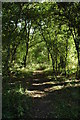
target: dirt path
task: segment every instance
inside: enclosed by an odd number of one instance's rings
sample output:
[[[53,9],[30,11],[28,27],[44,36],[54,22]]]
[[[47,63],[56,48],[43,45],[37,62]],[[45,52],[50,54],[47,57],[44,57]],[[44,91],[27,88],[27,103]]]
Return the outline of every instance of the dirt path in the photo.
[[[51,105],[52,103],[51,99],[48,99],[47,95],[49,94],[45,92],[45,88],[46,89],[52,86],[49,82],[50,82],[50,80],[46,78],[45,77],[45,76],[41,70],[37,70],[39,71],[34,71],[33,75],[34,77],[32,84],[30,85],[28,89],[30,92],[30,94],[33,98],[32,113],[32,117],[35,118],[47,118],[49,114],[49,111],[53,110],[52,109]]]
[[[77,116],[80,116],[80,96],[80,80],[76,80],[78,79],[72,77],[70,78],[65,78],[65,76],[58,75],[56,80],[53,79],[51,71],[48,71],[44,72],[41,70],[37,70],[37,71],[19,74],[19,76],[15,77],[17,76],[12,77],[9,82],[8,85],[12,91],[13,92],[17,87],[20,91],[20,88],[22,88],[22,91],[21,92],[25,93],[23,94],[21,93],[19,94],[24,96],[23,105],[24,103],[24,113],[25,119],[29,111],[29,115],[31,119],[40,118],[54,118],[52,119],[58,118],[62,119],[67,118],[72,119],[76,118],[74,119],[80,118]],[[27,101],[29,96],[31,96],[29,100],[30,101]],[[27,109],[29,110],[26,110]]]
[[[69,111],[70,113],[73,108],[72,107],[76,105],[77,107],[78,105],[78,100],[79,99],[75,98],[75,93],[78,93],[78,89],[70,88],[66,88],[65,90],[65,86],[62,82],[61,84],[61,80],[58,84],[56,81],[53,80],[52,82],[49,78],[48,80],[47,76],[40,70],[36,70],[38,71],[34,71],[33,75],[33,79],[32,79],[30,84],[28,88],[28,93],[32,98],[33,102],[31,110],[31,114],[32,118],[49,118],[54,116],[54,118],[57,118],[65,116],[65,118],[69,117],[69,115],[64,111],[68,109],[68,113]],[[78,95],[77,97],[79,97]]]

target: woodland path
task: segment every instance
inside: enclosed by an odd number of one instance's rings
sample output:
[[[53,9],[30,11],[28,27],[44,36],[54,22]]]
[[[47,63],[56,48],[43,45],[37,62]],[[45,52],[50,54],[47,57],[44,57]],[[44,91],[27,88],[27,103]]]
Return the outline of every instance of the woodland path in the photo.
[[[30,96],[32,102],[30,103],[31,107],[29,108],[30,118],[49,118],[67,118],[71,118],[72,120],[72,117],[76,119],[77,119],[77,116],[80,116],[79,112],[80,108],[80,80],[75,79],[74,76],[68,77],[70,78],[65,78],[65,76],[60,76],[62,75],[57,76],[57,78],[55,81],[52,77],[52,75],[51,71],[47,71],[45,72],[42,70],[37,70],[33,72],[19,74],[19,76],[11,78],[10,83],[9,81],[10,88],[14,90],[16,85],[20,87],[20,85],[22,86],[21,88],[24,88],[25,93],[24,91],[25,100],[26,102],[26,96]],[[25,118],[26,116],[27,112],[26,110],[25,113]],[[25,107],[29,103],[23,103],[26,104]]]
[[[78,94],[78,89],[75,90],[74,88],[69,88],[65,89],[65,86],[67,86],[67,82],[66,84],[64,84],[65,82],[58,81],[58,82],[50,79],[45,77],[47,76],[42,72],[44,71],[38,70],[33,72],[33,78],[29,84],[28,91],[28,92],[32,98],[33,102],[32,106],[31,113],[32,118],[49,118],[53,116],[54,116],[54,118],[62,117],[62,119],[64,115],[66,119],[70,115],[67,115],[66,110],[68,110],[68,112],[71,112],[70,108],[71,109],[72,109],[71,106],[75,106],[76,104],[78,107],[78,99],[74,97],[76,93],[76,90]],[[72,99],[71,97],[72,95]],[[77,97],[79,97],[78,95]]]
[[[45,76],[41,70],[37,70],[39,71],[35,71],[33,74],[34,78],[32,83],[29,87],[28,89],[30,90],[30,94],[32,95],[33,99],[32,113],[32,117],[35,118],[47,118],[49,114],[49,111],[52,111],[52,106],[53,102],[52,101],[50,97],[49,99],[49,95],[48,97],[46,92],[48,89],[49,88],[53,85],[49,83],[50,81],[50,80],[45,78]]]

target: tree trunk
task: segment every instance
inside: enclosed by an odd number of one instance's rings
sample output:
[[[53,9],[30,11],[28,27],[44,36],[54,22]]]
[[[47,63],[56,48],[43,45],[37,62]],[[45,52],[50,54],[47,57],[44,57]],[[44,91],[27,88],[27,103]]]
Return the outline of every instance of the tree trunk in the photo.
[[[78,74],[78,78],[80,79],[80,28],[78,28],[78,37],[75,32],[75,27],[74,30],[74,34],[73,33],[71,28],[70,27],[69,25],[69,30],[70,30],[73,37],[76,49],[77,53],[78,61],[78,72],[77,70]],[[75,34],[75,37],[74,35]]]
[[[58,65],[57,58],[57,53],[56,56],[56,76],[57,74],[57,65],[58,67],[57,63]]]
[[[67,65],[67,58],[68,46],[68,39],[66,39],[66,51],[65,62],[65,75],[66,77]]]
[[[24,67],[26,67],[26,62],[28,53],[29,43],[29,37],[31,25],[29,25],[30,20],[29,22],[28,20],[28,31],[27,33],[26,24],[26,20],[25,23],[26,34],[27,40],[25,37],[26,41],[26,53],[24,59]]]
[[[8,71],[9,70],[9,66],[10,54],[10,44],[8,47],[7,53],[6,66],[6,70]]]
[[[14,59],[15,61],[15,55],[18,47],[20,43],[21,42],[17,43],[17,45],[14,44],[12,52],[11,64],[13,61]]]
[[[48,53],[48,61],[50,61],[49,56],[49,50]]]
[[[26,42],[26,54],[24,58],[24,67],[26,67],[26,63],[28,52],[28,45],[29,47],[28,42]]]
[[[57,75],[57,68],[58,64],[57,66],[58,63],[57,58],[58,52],[57,41],[57,32],[55,30],[55,36],[56,48],[56,77]],[[54,47],[54,46],[53,45],[53,47]]]
[[[4,65],[4,69],[6,74],[9,75],[10,71],[9,70],[10,62],[9,64],[10,58],[10,45],[9,43],[7,51],[7,55]]]
[[[52,62],[53,72],[53,79],[55,75],[55,73],[54,62],[53,56],[50,52]]]
[[[77,39],[74,38],[75,45],[77,53],[78,61],[78,69],[77,73],[78,73],[77,77],[80,78],[80,43],[79,39],[75,38]],[[79,37],[79,36],[78,35],[78,37]]]
[[[79,44],[77,50],[78,62],[78,72],[77,70],[78,74],[78,78],[80,79],[80,51]]]

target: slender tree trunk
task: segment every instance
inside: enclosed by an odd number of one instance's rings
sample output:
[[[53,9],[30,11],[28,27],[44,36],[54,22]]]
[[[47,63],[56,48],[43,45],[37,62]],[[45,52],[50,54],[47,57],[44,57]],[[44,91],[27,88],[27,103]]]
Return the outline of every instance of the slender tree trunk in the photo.
[[[78,43],[78,48],[77,52],[78,56],[78,77],[80,80],[80,26],[78,29],[78,41],[77,45]]]
[[[10,44],[8,44],[7,55],[4,65],[5,74],[10,76],[10,70],[9,69],[10,65],[9,60],[10,62]]]
[[[48,53],[48,61],[50,61],[49,56],[49,50]]]
[[[75,32],[75,27],[74,29],[74,33],[73,35],[73,33],[73,32],[71,28],[70,27],[69,25],[69,30],[70,30],[73,37],[76,49],[77,53],[78,61],[78,72],[77,70],[78,74],[78,78],[80,79],[80,28],[78,28],[78,37]],[[76,34],[75,35],[74,37],[74,35]],[[78,38],[78,39],[77,40],[77,38]]]
[[[53,56],[48,46],[47,45],[47,41],[46,43],[47,49],[50,54],[52,62],[53,72],[53,79],[55,75],[55,71],[54,62]]]
[[[15,61],[15,55],[18,47],[20,43],[20,40],[16,45],[14,42],[12,53],[11,64],[13,61],[14,59]],[[23,32],[21,36],[21,40],[22,40],[25,29],[25,26]],[[22,30],[21,29],[21,31],[22,31]]]
[[[80,44],[79,40],[76,40],[74,39],[76,49],[77,53],[78,61],[78,68],[77,73],[78,73],[77,77],[80,78],[80,47],[79,49],[80,45]]]
[[[79,44],[77,50],[78,62],[78,78],[80,78],[80,51]]]
[[[29,25],[30,20],[29,22],[28,20],[28,32],[26,28],[26,37],[28,37],[24,39],[26,39],[26,53],[24,59],[24,67],[26,67],[26,62],[28,53],[29,43],[29,37],[31,25]],[[26,25],[26,20],[25,22],[25,27]]]
[[[5,65],[6,64],[5,66],[8,73],[9,69],[9,65],[10,55],[10,44],[8,47],[7,53],[7,57]]]
[[[28,52],[28,42],[26,42],[26,54],[24,58],[24,67],[26,67],[26,63]]]
[[[80,26],[78,26],[78,31],[77,29],[78,35],[76,42],[76,47],[78,59],[78,79],[80,79]]]
[[[13,60],[15,60],[15,56],[17,48],[18,47],[14,48],[14,50],[12,54],[11,62],[12,64]]]
[[[56,77],[57,75],[57,56],[58,52],[57,51],[58,51],[57,44],[57,32],[55,30],[55,37],[56,47]],[[54,47],[54,46],[53,45],[53,47]]]
[[[58,64],[57,59],[57,53],[56,56],[56,76],[57,74],[57,65],[58,67],[57,62]]]
[[[66,51],[65,62],[65,75],[66,77],[67,65],[67,58],[68,46],[68,39],[66,39]]]
[[[52,61],[53,73],[53,79],[55,75],[55,73],[54,62],[53,56],[51,54]]]
[[[12,64],[13,60],[15,60],[15,55],[18,47],[20,43],[20,41],[17,45],[13,46],[12,56],[11,58],[11,62]]]

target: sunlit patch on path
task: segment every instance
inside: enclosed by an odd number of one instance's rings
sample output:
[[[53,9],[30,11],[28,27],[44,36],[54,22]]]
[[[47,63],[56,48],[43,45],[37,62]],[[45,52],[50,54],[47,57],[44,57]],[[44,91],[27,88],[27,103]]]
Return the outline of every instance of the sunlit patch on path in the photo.
[[[27,89],[27,94],[30,94],[28,95],[34,98],[39,98],[47,95],[46,94],[46,93],[42,91],[37,90],[29,91]]]
[[[70,111],[68,112],[75,110],[78,115],[77,110],[79,105],[78,104],[78,99],[80,102],[79,92],[78,88],[80,87],[80,80],[74,79],[65,78],[65,76],[57,76],[57,78],[58,79],[54,80],[50,73],[48,74],[41,70],[37,70],[33,72],[30,77],[25,75],[24,78],[22,78],[18,80],[15,79],[15,83],[14,80],[13,80],[9,82],[9,85],[13,87],[17,84],[21,85],[21,89],[20,92],[26,96],[29,95],[32,101],[31,110],[30,112],[32,116],[32,118],[50,118],[48,117],[52,115],[56,118],[58,118],[58,116],[65,116],[66,114],[65,110]],[[23,91],[24,89],[24,93]],[[78,107],[75,107],[76,106]]]
[[[46,96],[51,92],[61,90],[61,89],[69,87],[73,87],[80,86],[80,80],[74,79],[75,80],[69,79],[64,80],[66,81],[61,80],[63,81],[59,80],[61,81],[57,80],[50,80],[49,78],[45,78],[44,73],[43,71],[39,70],[33,72],[33,77],[31,85],[30,85],[26,91],[26,95],[27,94],[32,97],[35,98],[40,98]]]
[[[33,74],[34,75],[38,74],[42,74],[44,72],[41,70],[36,70],[38,71],[34,71]]]

